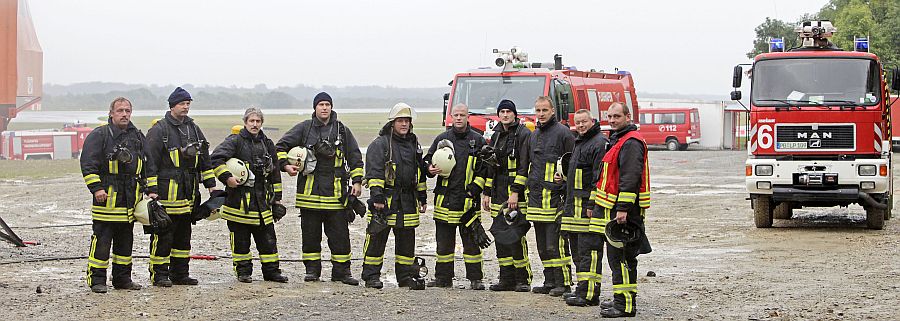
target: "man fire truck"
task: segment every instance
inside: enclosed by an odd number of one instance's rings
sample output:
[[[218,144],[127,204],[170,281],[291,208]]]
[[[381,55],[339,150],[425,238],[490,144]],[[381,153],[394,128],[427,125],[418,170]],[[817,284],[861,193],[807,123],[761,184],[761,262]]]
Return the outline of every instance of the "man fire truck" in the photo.
[[[493,50],[498,56],[495,61],[497,68],[481,68],[457,74],[451,82],[451,91],[444,95],[445,108],[443,126],[449,126],[452,121],[448,108],[460,104],[469,105],[469,124],[475,129],[483,132],[486,139],[490,139],[494,127],[500,125],[495,108],[505,99],[512,101],[518,108],[518,116],[523,124],[533,130],[535,121],[533,107],[535,98],[539,96],[550,96],[556,108],[556,118],[562,123],[574,129],[574,112],[583,109],[590,110],[592,117],[600,122],[606,130],[610,128],[606,119],[606,111],[613,102],[624,102],[637,118],[638,113],[636,92],[630,72],[618,70],[614,73],[592,71],[580,71],[573,67],[563,67],[561,55],[555,55],[553,63],[528,63],[528,54],[516,46],[508,51]]]
[[[877,56],[868,52],[868,39],[856,38],[854,52],[842,51],[828,40],[836,30],[829,21],[810,21],[796,27],[802,46],[784,52],[783,40],[775,39],[770,46],[770,52],[757,55],[749,73],[751,80],[750,111],[746,181],[757,228],[772,227],[773,219],[790,219],[793,208],[845,206],[856,203],[864,207],[868,229],[882,229],[893,205],[892,191],[890,107],[886,102],[891,101],[884,77],[882,64]],[[740,84],[743,71],[739,64],[734,70],[732,100],[741,100]],[[899,74],[896,68],[893,73],[893,90],[900,88]]]

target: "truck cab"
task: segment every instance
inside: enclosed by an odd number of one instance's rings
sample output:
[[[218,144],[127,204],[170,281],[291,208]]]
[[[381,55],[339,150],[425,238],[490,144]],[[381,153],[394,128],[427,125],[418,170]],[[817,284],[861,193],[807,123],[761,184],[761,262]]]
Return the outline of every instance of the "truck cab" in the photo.
[[[680,107],[676,108],[642,108],[639,120],[640,125],[639,130],[648,145],[664,145],[669,151],[686,150],[690,144],[699,144],[701,136],[698,108],[689,108]]]
[[[474,129],[482,132],[485,138],[489,140],[493,132],[494,127],[499,125],[499,119],[496,115],[496,108],[500,101],[507,99],[515,103],[520,120],[529,128],[533,130],[535,125],[534,110],[534,102],[538,96],[550,96],[556,110],[556,116],[560,123],[574,128],[574,114],[576,110],[589,109],[594,118],[607,128],[606,111],[613,102],[623,102],[631,109],[634,116],[638,115],[637,98],[631,73],[618,70],[614,73],[609,73],[594,71],[581,71],[574,67],[563,67],[561,55],[555,55],[553,63],[527,63],[527,55],[520,48],[514,48],[508,51],[493,50],[499,55],[495,63],[497,67],[484,67],[456,74],[450,84],[450,92],[444,95],[444,118],[442,125],[448,128],[451,124],[450,109],[457,104],[466,104],[469,108],[469,123]]]
[[[750,70],[745,75],[741,66],[735,66],[733,99],[740,100],[742,94],[737,89],[743,76],[748,75],[751,80],[749,138],[745,174],[756,226],[762,228],[772,227],[773,218],[790,220],[793,209],[808,207],[827,207],[860,204],[866,211],[867,227],[880,230],[890,216],[893,200],[889,95],[881,62],[877,56],[868,52],[868,44],[857,46],[857,51],[842,51],[827,40],[836,29],[827,21],[805,22],[796,28],[803,45],[785,52],[774,51],[756,56]]]

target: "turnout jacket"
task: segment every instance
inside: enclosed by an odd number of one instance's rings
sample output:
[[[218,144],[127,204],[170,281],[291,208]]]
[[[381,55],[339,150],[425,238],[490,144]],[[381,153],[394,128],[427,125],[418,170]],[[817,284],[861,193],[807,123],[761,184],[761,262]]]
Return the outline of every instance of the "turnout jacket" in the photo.
[[[527,142],[532,133],[517,119],[508,129],[504,129],[502,125],[495,126],[491,141],[496,156],[497,166],[491,167],[485,165],[487,175],[484,194],[491,197],[491,216],[496,218],[503,203],[507,201],[512,192],[518,193],[518,203],[520,211],[525,212],[527,207],[525,191],[525,185],[527,181],[530,155]]]
[[[145,142],[145,136],[130,122],[124,130],[115,126],[109,118],[107,123],[96,128],[86,137],[80,161],[80,165],[84,180],[92,196],[92,204],[91,211],[93,220],[101,221],[130,223],[134,221],[133,213],[136,204],[141,200],[142,189],[140,180],[144,180],[144,156],[142,148]],[[130,161],[121,162],[116,158],[114,153],[117,148],[127,150],[130,155]],[[108,196],[106,202],[97,202],[92,195],[99,190],[105,190]]]
[[[183,120],[179,121],[173,117],[170,110],[164,118],[157,122],[148,132],[145,146],[147,185],[147,193],[156,193],[160,204],[164,206],[169,215],[189,214],[199,200],[198,184],[202,183],[207,188],[212,188],[216,186],[215,178],[209,157],[209,145],[203,133],[190,117],[185,116]],[[191,157],[183,153],[183,148],[193,144],[197,147],[198,151],[195,156]]]
[[[587,216],[587,209],[594,209],[593,201],[596,194],[596,183],[601,174],[602,166],[602,160],[605,154],[608,140],[601,131],[599,121],[595,123],[584,135],[579,135],[575,140],[575,145],[570,158],[566,175],[566,202],[561,223],[561,230],[575,232],[588,232],[591,218]],[[604,213],[593,212],[594,216],[605,216]],[[608,216],[600,219],[609,221]]]
[[[385,204],[385,209],[388,214],[386,218],[389,226],[404,227],[417,227],[419,223],[419,217],[418,206],[427,202],[426,172],[421,147],[411,128],[409,133],[402,137],[393,133],[392,122],[388,122],[381,130],[378,137],[367,147],[365,177],[366,184],[370,191],[370,203],[378,203]],[[385,166],[391,166],[395,174],[394,183],[386,179]]]
[[[317,162],[315,170],[308,175],[297,175],[297,187],[295,197],[295,207],[306,209],[321,210],[342,210],[347,209],[348,179],[354,183],[361,183],[363,176],[363,165],[362,156],[357,142],[350,129],[337,119],[337,113],[332,111],[328,123],[322,123],[313,112],[312,119],[306,120],[296,125],[287,132],[276,145],[279,171],[283,170],[284,166],[288,164],[287,152],[298,146],[308,148],[311,152],[315,144],[325,140],[334,147],[335,153],[333,157],[328,157],[321,155],[315,155]]]
[[[460,133],[451,128],[437,136],[425,156],[426,163],[430,163],[439,142],[445,139],[449,140],[453,145],[456,163],[449,177],[438,176],[434,192],[434,220],[451,224],[460,224],[462,215],[474,206],[476,211],[480,209],[480,202],[473,199],[482,193],[485,183],[485,177],[481,161],[476,155],[486,143],[483,137],[468,126],[464,131]]]
[[[282,188],[280,171],[275,167],[277,160],[274,143],[261,131],[255,136],[244,128],[237,134],[232,134],[216,147],[211,156],[211,160],[216,177],[226,185],[226,197],[221,210],[223,219],[234,222],[251,225],[266,225],[274,222],[271,210],[271,201],[281,201],[282,193]],[[241,185],[235,188],[228,187],[227,180],[234,175],[227,169],[226,162],[233,157],[242,160],[256,178],[253,187]]]
[[[565,185],[554,183],[554,176],[558,159],[565,153],[573,149],[574,137],[570,129],[557,121],[554,115],[548,122],[539,124],[528,140],[528,144],[530,167],[527,181],[528,195],[527,220],[540,223],[557,222],[559,211],[564,206],[563,199],[565,195]]]

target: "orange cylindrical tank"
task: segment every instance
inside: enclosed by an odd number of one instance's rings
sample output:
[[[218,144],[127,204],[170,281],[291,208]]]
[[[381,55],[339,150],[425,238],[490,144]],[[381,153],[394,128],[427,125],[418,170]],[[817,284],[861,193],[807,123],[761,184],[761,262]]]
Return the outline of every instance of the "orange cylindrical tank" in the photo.
[[[17,71],[17,12],[18,0],[0,0],[0,71],[3,71],[0,75],[0,117],[8,116],[8,109],[16,107]]]

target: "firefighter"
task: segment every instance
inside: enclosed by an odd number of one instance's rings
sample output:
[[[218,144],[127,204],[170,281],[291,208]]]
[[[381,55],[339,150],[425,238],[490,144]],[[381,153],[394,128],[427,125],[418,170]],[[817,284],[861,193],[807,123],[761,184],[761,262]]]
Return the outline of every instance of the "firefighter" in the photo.
[[[150,272],[153,286],[169,287],[174,284],[183,285],[197,285],[198,280],[190,276],[189,271],[192,212],[199,207],[200,195],[198,187],[201,183],[211,192],[215,190],[216,181],[209,157],[209,145],[199,126],[188,115],[192,101],[191,95],[181,87],[177,87],[168,97],[169,111],[148,132],[145,148],[147,159],[146,167],[148,196],[159,201],[171,217],[173,225],[162,231],[150,229],[145,231],[151,233],[150,256]]]
[[[539,255],[543,266],[544,282],[542,286],[533,287],[532,292],[560,296],[570,291],[571,282],[570,257],[568,251],[568,242],[560,233],[560,225],[561,211],[564,205],[565,186],[554,180],[557,161],[563,154],[573,149],[574,137],[569,128],[559,123],[555,115],[556,111],[549,96],[540,96],[535,103],[535,115],[538,123],[535,130],[529,138],[528,145],[530,167],[526,185],[528,189],[526,218],[533,223]]]
[[[321,273],[321,247],[323,226],[331,252],[332,271],[330,280],[354,286],[359,284],[358,280],[352,277],[350,269],[351,247],[349,235],[349,223],[354,216],[348,208],[348,196],[360,196],[363,173],[362,155],[355,137],[347,126],[337,119],[337,113],[333,111],[333,100],[329,94],[322,92],[315,96],[313,103],[314,112],[311,118],[296,125],[283,136],[276,145],[280,168],[292,176],[297,176],[303,169],[295,165],[289,164],[287,153],[293,148],[298,146],[309,149],[317,160],[315,168],[311,173],[302,173],[297,180],[297,191],[295,197],[295,207],[299,208],[301,215],[302,257],[306,271],[304,282],[319,281]],[[348,189],[348,181],[353,183]]]
[[[637,255],[651,252],[650,245],[645,234],[643,222],[646,208],[650,206],[649,172],[647,147],[642,136],[632,122],[629,108],[622,103],[616,102],[609,107],[607,117],[612,130],[608,149],[603,158],[603,169],[597,184],[596,199],[598,213],[592,216],[590,224],[590,231],[603,230],[598,227],[607,224],[636,224],[640,228],[642,236],[639,241],[626,245],[622,248],[607,246],[607,257],[612,273],[612,278],[614,298],[612,302],[604,302],[601,306],[601,317],[634,317],[636,312],[637,274]]]
[[[428,165],[428,174],[431,178],[439,174],[434,191],[434,210],[436,249],[435,279],[427,286],[448,288],[452,286],[452,279],[454,275],[454,268],[457,227],[462,241],[466,275],[472,290],[484,290],[482,263],[483,259],[481,249],[475,240],[474,235],[465,225],[470,220],[476,220],[470,224],[480,224],[480,197],[486,181],[477,154],[486,143],[483,137],[468,126],[468,107],[464,104],[458,104],[451,108],[452,127],[437,136],[428,151],[425,160]],[[442,168],[440,163],[433,157],[439,146],[449,144],[455,163],[451,169],[448,163]],[[471,219],[463,220],[464,215],[468,212]]]
[[[510,209],[524,212],[527,207],[525,200],[525,184],[527,179],[529,162],[527,144],[531,131],[519,121],[516,107],[513,101],[504,99],[498,104],[497,113],[501,126],[495,126],[490,145],[492,149],[488,152],[494,154],[495,164],[484,165],[489,169],[482,203],[483,208],[489,208],[493,220],[505,220],[499,214],[503,203],[507,203]],[[496,247],[497,257],[500,267],[498,283],[490,285],[490,291],[506,291],[529,292],[532,275],[526,239],[523,235],[518,241],[511,244],[501,244],[500,240],[496,239]],[[504,221],[495,224],[508,224]]]
[[[412,132],[414,115],[413,109],[405,103],[399,103],[390,110],[388,121],[367,149],[365,179],[370,192],[367,235],[364,244],[364,257],[362,277],[366,287],[379,289],[384,286],[380,278],[384,257],[384,253],[389,234],[393,230],[395,241],[395,273],[399,286],[420,289],[414,281],[418,273],[414,267],[415,237],[415,229],[419,224],[419,213],[423,213],[427,210],[426,175],[422,150],[416,135]]]
[[[221,217],[226,220],[230,235],[233,264],[238,281],[246,283],[252,282],[252,257],[250,251],[251,236],[255,239],[262,267],[263,280],[285,283],[289,280],[279,270],[279,258],[276,234],[274,224],[286,213],[278,211],[285,208],[281,205],[282,184],[280,172],[276,167],[277,156],[274,144],[261,129],[264,121],[263,112],[254,106],[245,110],[243,118],[244,125],[238,134],[229,135],[211,154],[211,161],[217,178],[226,185],[226,197],[221,209]],[[246,168],[240,168],[248,177],[251,172],[254,178],[245,180],[243,184],[239,184],[235,174],[229,171],[226,162],[233,158],[241,160]]]
[[[86,137],[80,162],[84,180],[93,197],[91,210],[93,231],[88,259],[87,284],[94,293],[107,293],[106,280],[112,246],[112,283],[115,289],[139,290],[143,287],[131,280],[134,212],[135,205],[142,199],[142,189],[139,180],[144,180],[142,148],[145,140],[144,135],[131,123],[132,107],[131,102],[127,98],[119,97],[113,100],[110,106],[107,124],[97,127]]]
[[[602,231],[590,231],[590,226],[594,205],[593,201],[596,190],[596,182],[600,174],[608,140],[602,132],[599,124],[592,118],[589,110],[581,109],[574,114],[574,121],[577,134],[574,148],[568,162],[566,174],[566,201],[561,224],[561,230],[568,235],[576,267],[577,287],[573,294],[566,297],[566,304],[576,306],[595,306],[599,304],[599,293],[602,274],[602,260],[604,240]],[[599,218],[609,220],[605,216]],[[605,222],[598,219],[598,223]]]

